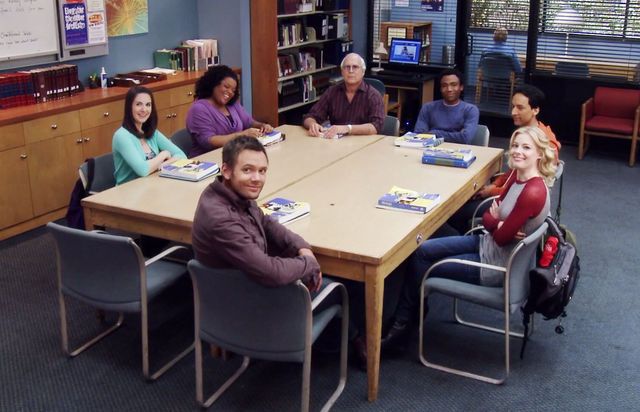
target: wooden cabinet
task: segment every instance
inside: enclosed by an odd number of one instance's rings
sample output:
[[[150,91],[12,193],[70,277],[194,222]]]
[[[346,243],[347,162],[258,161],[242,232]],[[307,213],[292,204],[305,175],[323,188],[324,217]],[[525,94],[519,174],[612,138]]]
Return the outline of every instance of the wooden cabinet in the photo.
[[[252,61],[261,63],[252,65],[252,85],[253,117],[276,126],[284,121],[297,122],[301,121],[300,110],[307,111],[329,85],[330,77],[339,77],[339,63],[343,56],[351,50],[350,33],[351,21],[349,1],[341,1],[339,8],[321,10],[314,5],[311,11],[278,15],[276,1],[251,0],[251,47]]]
[[[188,85],[159,92],[154,94],[155,102],[158,113],[158,128],[165,136],[170,137],[176,132],[186,126],[186,115],[194,99],[194,85]]]
[[[33,228],[64,215],[73,186],[78,178],[78,167],[87,158],[111,152],[113,134],[121,126],[124,115],[124,99],[127,88],[111,88],[106,90],[89,90],[68,98],[30,106],[24,106],[0,111],[0,161],[4,168],[0,180],[0,240]],[[154,93],[159,112],[169,116],[169,123],[163,126],[161,121],[160,130],[168,136],[185,126],[186,114],[193,100],[194,83],[203,72],[188,72],[171,76],[168,80],[147,85]]]
[[[421,40],[422,45],[421,48],[420,63],[429,63],[430,59],[432,32],[432,22],[397,22],[382,22],[380,25],[380,40],[390,53],[391,38],[395,38],[414,39]]]
[[[3,166],[3,173],[0,174],[0,211],[0,229],[11,226],[17,223],[25,221],[33,217],[32,203],[27,161],[28,155],[25,146],[16,148],[0,152],[0,162]]]

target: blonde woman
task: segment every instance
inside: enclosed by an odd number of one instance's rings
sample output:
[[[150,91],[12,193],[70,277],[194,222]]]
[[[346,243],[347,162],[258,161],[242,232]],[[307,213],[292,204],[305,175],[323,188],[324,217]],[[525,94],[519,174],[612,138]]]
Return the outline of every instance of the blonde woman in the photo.
[[[505,185],[505,189],[502,194],[483,215],[483,223],[488,233],[478,235],[446,237],[426,240],[409,259],[402,295],[395,312],[395,320],[392,327],[382,341],[383,348],[394,346],[404,341],[407,336],[419,302],[419,281],[433,263],[446,258],[456,258],[501,266],[505,266],[512,250],[519,241],[536,230],[544,221],[550,210],[550,201],[547,186],[552,184],[555,172],[555,153],[545,133],[537,127],[523,127],[516,130],[511,137],[509,153],[509,167],[514,170]],[[452,263],[439,266],[429,275],[489,286],[500,286],[503,278],[501,273],[486,269]]]

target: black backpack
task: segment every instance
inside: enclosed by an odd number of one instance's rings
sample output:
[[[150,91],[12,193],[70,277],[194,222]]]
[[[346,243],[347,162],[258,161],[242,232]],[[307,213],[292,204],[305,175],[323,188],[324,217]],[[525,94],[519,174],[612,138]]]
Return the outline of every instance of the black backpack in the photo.
[[[67,212],[65,218],[67,222],[67,226],[70,227],[84,230],[85,226],[83,210],[81,203],[81,200],[89,195],[94,176],[94,158],[88,158],[86,160],[88,167],[87,185],[86,189],[79,177],[72,191]]]
[[[521,309],[523,313],[524,336],[520,356],[522,359],[527,339],[530,316],[534,313],[540,313],[547,320],[561,318],[566,316],[565,308],[572,298],[580,274],[580,266],[575,243],[571,243],[566,239],[575,239],[574,235],[565,228],[560,226],[552,217],[547,217],[545,221],[549,224],[546,237],[555,236],[558,240],[557,250],[549,266],[545,267],[537,266],[529,272],[530,282],[530,291],[526,302]],[[559,322],[555,329],[556,333],[562,334],[565,330]]]

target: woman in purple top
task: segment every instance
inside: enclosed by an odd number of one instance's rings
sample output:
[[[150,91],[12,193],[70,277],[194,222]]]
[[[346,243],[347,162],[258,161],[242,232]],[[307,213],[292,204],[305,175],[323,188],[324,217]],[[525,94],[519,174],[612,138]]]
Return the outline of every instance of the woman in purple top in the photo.
[[[258,137],[273,130],[271,125],[254,120],[237,101],[238,97],[238,78],[235,72],[227,66],[222,65],[210,67],[207,71],[196,83],[195,90],[196,100],[189,110],[186,121],[187,127],[192,136],[193,146],[188,157],[193,157],[221,147],[227,142],[242,135]]]

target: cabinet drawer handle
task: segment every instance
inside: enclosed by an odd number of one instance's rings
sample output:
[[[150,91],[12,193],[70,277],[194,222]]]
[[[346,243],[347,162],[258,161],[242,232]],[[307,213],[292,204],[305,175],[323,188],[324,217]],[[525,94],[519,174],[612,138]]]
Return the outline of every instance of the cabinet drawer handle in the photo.
[[[172,113],[171,117],[174,118],[178,117],[177,116],[177,114],[176,113]]]
[[[57,124],[52,124],[51,127],[51,129],[56,130],[58,128]]]
[[[26,154],[21,154],[20,157],[21,159],[25,159],[29,156]]]
[[[165,118],[170,119],[172,117],[171,114],[167,114]]]
[[[193,96],[193,92],[191,91],[186,94],[189,96]]]
[[[105,117],[109,117],[110,115],[110,113],[108,112],[104,112],[103,115]]]
[[[91,138],[87,137],[85,139],[84,137],[84,142],[90,142]]]
[[[79,144],[83,142],[83,140],[84,139],[80,138],[76,140],[76,143]]]

